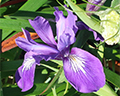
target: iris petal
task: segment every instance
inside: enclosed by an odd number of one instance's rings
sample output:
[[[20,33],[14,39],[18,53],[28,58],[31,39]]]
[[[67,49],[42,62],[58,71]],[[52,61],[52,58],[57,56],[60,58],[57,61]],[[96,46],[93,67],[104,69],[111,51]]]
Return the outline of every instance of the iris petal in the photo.
[[[72,48],[71,52],[69,56],[64,58],[63,62],[64,64],[63,66],[65,75],[67,79],[70,83],[76,90],[80,92],[87,93],[98,91],[100,88],[104,86],[105,82],[105,76],[103,70],[102,65],[98,58],[97,58],[91,54],[81,49],[77,48]]]
[[[60,10],[56,7],[55,8],[56,11],[54,13],[56,21],[57,33],[57,38],[59,42],[60,38],[61,34],[62,35],[64,31],[66,26],[65,25],[66,21],[65,23],[65,18],[62,11],[58,11]]]
[[[66,26],[67,26],[73,29],[74,33],[76,34],[76,33],[78,29],[76,25],[76,22],[74,21],[77,21],[77,16],[72,13],[74,12],[72,12],[68,10],[67,9],[68,15],[66,19]]]
[[[76,33],[78,29],[75,23],[76,19],[77,21],[77,16],[74,15],[71,11],[67,11],[68,13],[68,15],[66,19],[65,16],[64,16],[62,11],[58,11],[60,10],[56,7],[54,7],[56,11],[54,13],[56,21],[57,33],[57,37],[58,41],[59,41],[62,34],[63,34],[67,27],[71,28],[74,32],[75,33]],[[69,33],[70,35],[70,32]]]
[[[30,23],[36,32],[43,41],[51,46],[57,45],[56,44],[56,43],[53,36],[52,30],[50,26],[48,21],[42,17],[38,16],[33,20],[29,20]]]
[[[22,66],[20,66],[16,72],[15,76],[17,84],[22,90],[22,92],[26,91],[32,88],[33,86],[34,78],[35,68],[37,63],[38,66],[41,59],[38,54],[37,56],[36,53],[32,52],[28,52],[25,54],[25,58],[23,63]],[[35,54],[35,59],[34,57]]]
[[[59,51],[61,51],[69,46],[74,43],[76,39],[75,38],[75,34],[71,28],[67,27],[64,33],[60,36],[60,41],[59,39],[57,47]]]
[[[54,48],[43,44],[39,44],[35,42],[36,43],[32,43],[25,39],[21,37],[19,37],[16,39],[16,43],[19,47],[28,52],[28,51],[32,51],[38,53],[42,55],[47,55],[54,54],[58,53],[58,50]]]
[[[31,39],[29,31],[26,30],[22,28],[22,30],[27,41],[32,42],[30,43],[36,44],[36,42],[35,41]]]

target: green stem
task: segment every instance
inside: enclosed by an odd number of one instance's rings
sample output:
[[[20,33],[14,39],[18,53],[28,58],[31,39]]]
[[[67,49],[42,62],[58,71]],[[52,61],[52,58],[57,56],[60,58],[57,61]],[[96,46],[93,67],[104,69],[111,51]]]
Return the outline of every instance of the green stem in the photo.
[[[40,64],[43,66],[52,70],[56,72],[60,71],[59,70],[53,67],[43,64]]]
[[[66,88],[64,92],[64,96],[66,94],[69,86],[69,82],[67,80],[66,84]]]

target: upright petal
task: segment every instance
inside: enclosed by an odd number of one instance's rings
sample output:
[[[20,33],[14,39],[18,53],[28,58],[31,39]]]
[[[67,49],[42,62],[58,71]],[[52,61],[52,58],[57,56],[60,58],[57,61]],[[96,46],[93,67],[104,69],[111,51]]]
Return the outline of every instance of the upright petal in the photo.
[[[63,64],[63,66],[65,75],[70,84],[78,91],[80,92],[87,93],[98,91],[100,88],[104,86],[105,82],[105,76],[104,74],[102,65],[98,58],[97,58],[91,54],[81,49],[77,48],[72,48],[71,52],[69,56],[64,58],[63,61],[64,66]]]
[[[104,39],[101,34],[97,33],[97,32],[90,28],[84,23],[82,21],[78,21],[76,24],[79,30],[82,30],[87,29],[88,31],[92,31],[94,36],[94,39],[97,41],[102,40],[100,41],[104,41]]]
[[[70,27],[70,29],[71,27],[74,32],[76,35],[76,33],[78,30],[77,25],[76,27],[77,16],[72,13],[74,12],[72,12],[68,10],[67,9],[68,15],[66,19],[66,26]]]
[[[54,7],[56,11],[54,13],[56,21],[57,35],[57,39],[59,40],[61,35],[62,35],[64,31],[66,26],[64,25],[66,25],[65,22],[65,18],[62,11],[58,11],[60,10],[56,7]]]
[[[76,33],[78,29],[75,23],[77,23],[75,21],[77,20],[77,16],[74,15],[71,11],[67,10],[68,14],[67,18],[65,18],[62,11],[58,11],[60,10],[56,7],[54,7],[56,11],[54,13],[56,21],[57,33],[57,37],[59,41],[60,39],[60,37],[66,29],[66,27],[67,27],[71,28],[74,32],[75,33]]]
[[[69,27],[67,27],[63,34],[60,36],[60,41],[59,39],[57,47],[59,51],[61,51],[69,46],[74,43],[76,39],[75,38],[75,34],[73,30]]]
[[[16,80],[16,81],[18,85],[22,90],[22,92],[26,91],[32,88],[33,86],[34,80],[35,68],[37,63],[39,66],[39,63],[41,59],[42,58],[38,55],[36,54],[38,53],[31,52],[27,52],[25,55],[24,61],[22,65],[23,66],[20,66],[16,72],[15,76]]]
[[[38,16],[33,20],[29,20],[30,23],[39,36],[43,41],[51,46],[57,45],[56,44],[55,39],[54,39],[51,27],[50,27],[49,23],[45,18]]]

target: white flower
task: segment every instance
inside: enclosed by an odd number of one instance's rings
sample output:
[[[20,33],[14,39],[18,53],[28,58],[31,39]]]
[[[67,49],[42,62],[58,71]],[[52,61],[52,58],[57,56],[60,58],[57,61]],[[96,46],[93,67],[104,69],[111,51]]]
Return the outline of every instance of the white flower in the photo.
[[[99,13],[98,14],[101,20],[101,26],[104,28],[102,34],[101,34],[105,40],[105,42],[109,45],[117,44],[120,40],[120,25],[119,27],[120,23],[120,16],[117,12],[113,10],[108,9],[104,11],[102,11]]]

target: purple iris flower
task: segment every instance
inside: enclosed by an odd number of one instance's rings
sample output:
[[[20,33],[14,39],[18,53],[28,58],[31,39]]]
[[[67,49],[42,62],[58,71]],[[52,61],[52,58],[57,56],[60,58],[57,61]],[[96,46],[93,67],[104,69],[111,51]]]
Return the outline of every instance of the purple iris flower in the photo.
[[[63,67],[65,76],[68,81],[77,91],[86,93],[98,91],[97,90],[104,86],[105,82],[105,76],[104,74],[102,65],[98,58],[97,58],[88,52],[76,47],[72,48],[70,53],[70,45],[74,43],[76,39],[75,40],[75,35],[77,31],[78,30],[76,25],[75,25],[77,18],[72,12],[68,11],[68,16],[66,17],[64,17],[63,12],[58,10],[58,8],[55,8],[56,11],[54,12],[56,23],[56,27],[57,41],[55,41],[52,30],[50,26],[48,21],[44,18],[39,16],[37,17],[33,20],[29,20],[30,23],[39,36],[47,45],[43,44],[39,44],[34,41],[30,38],[30,36],[29,32],[23,29],[24,34],[26,38],[26,39],[19,37],[16,40],[17,45],[21,48],[26,51],[26,52],[23,64],[18,69],[15,76],[16,77],[16,81],[18,85],[22,90],[23,92],[28,90],[33,86],[34,80],[34,74],[36,65],[39,65],[40,60],[44,59],[47,61],[51,59],[56,59],[63,60]]]
[[[76,24],[79,30],[83,30],[87,29],[88,31],[92,31],[94,36],[94,38],[96,41],[100,41],[99,40],[103,42],[104,40],[104,39],[101,34],[98,33],[89,27],[83,22],[82,21],[78,21]]]

